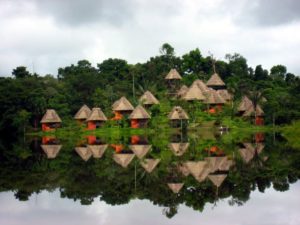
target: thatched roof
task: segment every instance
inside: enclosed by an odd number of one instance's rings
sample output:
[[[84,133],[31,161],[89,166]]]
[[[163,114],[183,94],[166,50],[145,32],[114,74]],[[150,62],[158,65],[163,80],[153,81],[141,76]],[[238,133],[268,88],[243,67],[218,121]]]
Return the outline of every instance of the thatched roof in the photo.
[[[129,119],[150,119],[151,117],[147,111],[140,105],[139,104],[129,116]]]
[[[179,156],[181,156],[185,153],[189,146],[189,143],[169,143],[168,147],[169,147],[174,154],[174,155]]]
[[[224,100],[229,101],[232,99],[232,95],[227,91],[229,90],[223,89],[219,89],[221,90],[217,90],[217,92]]]
[[[181,87],[177,93],[178,98],[179,97],[182,97],[184,94],[185,96],[185,94],[188,90],[189,88],[185,85],[181,86]]]
[[[223,157],[206,157],[205,160],[208,164],[208,167],[210,171],[210,173],[213,173],[219,170],[223,170],[221,169],[225,166],[222,166],[227,163],[227,157],[225,156]]]
[[[254,152],[253,152],[250,150],[246,148],[241,148],[240,147],[239,152],[244,161],[245,162],[247,163],[251,161],[254,156]]]
[[[182,99],[189,101],[196,100],[202,101],[205,100],[205,97],[201,90],[198,86],[199,85],[193,84],[182,97]]]
[[[168,186],[172,191],[172,192],[176,194],[180,192],[180,191],[184,185],[184,183],[169,183],[167,184]]]
[[[160,159],[145,159],[140,162],[140,163],[143,168],[149,173],[151,173],[153,171],[160,161]]]
[[[113,111],[130,111],[134,110],[134,108],[131,103],[127,100],[127,98],[123,96],[124,97],[122,97],[118,100],[113,103],[112,107]]]
[[[52,159],[56,158],[56,157],[60,150],[62,146],[63,145],[41,145],[41,147],[46,154],[48,159]]]
[[[129,145],[129,147],[139,159],[141,159],[148,153],[152,146],[150,145]]]
[[[213,184],[217,187],[220,187],[221,185],[224,181],[227,176],[226,174],[214,174],[212,175],[208,175],[209,180],[211,180]]]
[[[190,172],[187,167],[186,164],[187,163],[184,163],[180,164],[182,163],[178,164],[177,168],[179,172],[181,172],[184,176],[188,176],[190,173]]]
[[[165,78],[167,80],[181,80],[182,78],[179,73],[178,73],[176,69],[171,69],[170,71]]]
[[[211,87],[216,86],[225,86],[225,84],[218,74],[216,73],[214,73],[207,82],[206,85]]]
[[[133,159],[135,155],[133,154],[114,154],[113,157],[114,161],[120,165],[124,168],[128,167],[128,166]]]
[[[254,106],[252,102],[247,96],[243,96],[242,100],[239,105],[238,110],[240,112],[244,112],[242,116],[249,116],[254,115]],[[257,105],[256,108],[256,115],[259,116],[263,116],[264,114],[264,112],[260,106],[261,105]]]
[[[40,122],[43,123],[60,123],[62,122],[60,118],[54,109],[47,109],[47,110],[42,119]]]
[[[211,104],[225,104],[226,102],[218,93],[218,92],[212,89],[208,89],[210,90],[205,94],[206,98],[205,97],[204,103]]]
[[[85,161],[86,161],[92,156],[92,152],[86,147],[76,147],[75,150],[81,158]]]
[[[252,106],[252,102],[247,96],[243,96],[243,97],[238,107],[238,111],[241,112],[245,111],[250,107]]]
[[[184,164],[197,181],[201,182],[206,178],[209,173],[209,170],[208,165],[206,161],[196,161],[198,162],[193,161],[189,161]]]
[[[142,104],[146,105],[150,105],[159,104],[159,102],[155,96],[149,91],[147,91],[139,98],[139,102]]]
[[[188,120],[189,118],[186,112],[179,106],[174,106],[171,112],[169,113],[168,118],[171,120]]]
[[[229,161],[228,158],[225,162],[220,165],[219,170],[222,171],[229,171],[230,168],[234,165],[234,161],[230,159]]]
[[[201,93],[205,93],[209,91],[209,88],[207,86],[202,80],[198,79],[194,81],[192,85],[193,86],[194,85],[198,86],[198,88],[203,92]]]
[[[107,121],[107,118],[106,117],[100,108],[93,108],[88,118],[87,117],[87,121]]]
[[[103,155],[108,146],[107,144],[102,144],[104,145],[88,145],[87,148],[91,151],[94,158],[102,158]]]
[[[81,120],[82,119],[87,119],[89,116],[91,112],[90,108],[86,105],[83,105],[75,115],[74,118],[77,119]]]
[[[249,116],[254,115],[254,107],[252,104],[251,107],[250,107],[246,110],[242,116]],[[259,116],[263,116],[264,114],[264,112],[260,106],[261,105],[257,105],[256,108],[256,115]]]

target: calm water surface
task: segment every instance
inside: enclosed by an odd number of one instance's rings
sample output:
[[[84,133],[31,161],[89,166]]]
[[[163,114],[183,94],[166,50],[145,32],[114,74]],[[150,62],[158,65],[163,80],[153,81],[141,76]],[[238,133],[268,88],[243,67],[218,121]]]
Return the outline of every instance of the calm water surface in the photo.
[[[292,148],[280,135],[264,134],[259,133],[240,139],[234,139],[214,134],[175,135],[154,137],[138,136],[134,135],[115,138],[89,136],[75,140],[61,140],[52,136],[37,138],[31,138],[25,142],[1,142],[0,199],[0,224],[152,224],[265,224],[300,224],[299,214],[300,208],[300,151]]]

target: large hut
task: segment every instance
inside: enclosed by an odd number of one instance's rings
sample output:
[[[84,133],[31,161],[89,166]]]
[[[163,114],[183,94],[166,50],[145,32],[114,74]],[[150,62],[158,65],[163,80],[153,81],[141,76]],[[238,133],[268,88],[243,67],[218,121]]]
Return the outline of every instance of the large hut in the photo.
[[[147,108],[153,105],[158,104],[159,104],[159,102],[155,96],[149,91],[147,91],[139,98],[139,102],[145,106]]]
[[[207,82],[206,84],[207,86],[212,88],[216,90],[225,89],[226,89],[226,86],[224,82],[217,73],[214,73]]]
[[[87,119],[87,129],[89,130],[93,130],[102,126],[107,119],[106,117],[100,108],[93,108],[88,118]]]
[[[82,123],[86,121],[86,120],[89,116],[91,112],[91,110],[87,105],[83,105],[78,111],[75,115],[74,118],[77,121],[81,124]]]
[[[238,114],[243,117],[247,118],[251,118],[254,117],[255,121],[253,122],[257,125],[263,125],[264,121],[264,112],[259,104],[256,105],[256,109],[254,109],[254,105],[252,101],[246,96],[244,96],[238,107]]]
[[[206,103],[208,107],[208,112],[213,114],[218,112],[222,110],[222,107],[226,102],[223,98],[217,91],[213,89],[209,89],[209,91],[205,93],[206,99],[205,97],[204,103]]]
[[[183,100],[190,101],[204,101],[205,99],[205,97],[203,93],[199,87],[196,83],[192,84],[191,86],[182,97]]]
[[[187,123],[189,118],[186,112],[179,106],[174,106],[172,110],[169,114],[168,117],[170,121],[172,127],[183,127],[187,126]]]
[[[181,76],[176,69],[171,69],[167,75],[166,75],[165,79],[169,90],[169,94],[172,95],[176,95],[176,91],[180,83],[180,81],[182,78]]]
[[[112,108],[113,111],[115,116],[114,116],[113,120],[121,120],[125,115],[129,115],[134,109],[134,108],[130,102],[129,102],[127,98],[123,96],[118,100],[113,103]]]
[[[129,116],[129,118],[131,122],[131,128],[143,128],[147,127],[148,122],[151,117],[147,111],[140,105],[139,104]]]
[[[42,119],[40,122],[42,125],[42,130],[44,131],[48,131],[55,130],[55,129],[60,127],[62,122],[59,116],[54,109],[47,109],[47,110]]]

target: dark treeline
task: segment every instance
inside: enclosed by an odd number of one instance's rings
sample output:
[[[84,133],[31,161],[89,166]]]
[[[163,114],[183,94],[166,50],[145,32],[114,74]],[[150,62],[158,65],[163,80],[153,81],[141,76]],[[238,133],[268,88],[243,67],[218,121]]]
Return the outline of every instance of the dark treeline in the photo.
[[[70,118],[84,103],[91,107],[98,106],[109,116],[111,112],[111,106],[114,101],[123,95],[136,104],[138,98],[145,90],[149,90],[160,99],[166,98],[165,91],[164,78],[171,68],[176,68],[183,77],[182,84],[190,85],[196,79],[207,80],[213,72],[211,56],[203,56],[198,48],[180,57],[176,56],[173,47],[168,44],[162,44],[159,55],[152,57],[145,63],[129,64],[124,59],[107,59],[93,67],[87,60],[80,60],[77,64],[58,69],[57,77],[50,75],[42,76],[28,72],[27,67],[20,66],[14,69],[11,77],[0,77],[0,111],[1,115],[0,124],[0,130],[11,129],[15,127],[24,127],[29,124],[34,127],[38,127],[40,119],[46,108],[54,108],[62,118]],[[268,71],[259,65],[254,68],[249,67],[245,58],[239,54],[226,54],[225,61],[217,60],[215,64],[217,72],[226,83],[228,90],[234,94],[236,102],[240,99],[242,95],[250,91],[262,93],[267,100],[263,106],[266,116],[266,124],[276,120],[276,124],[288,123],[300,117],[300,80],[298,76],[288,72],[286,67],[282,65],[275,65]]]

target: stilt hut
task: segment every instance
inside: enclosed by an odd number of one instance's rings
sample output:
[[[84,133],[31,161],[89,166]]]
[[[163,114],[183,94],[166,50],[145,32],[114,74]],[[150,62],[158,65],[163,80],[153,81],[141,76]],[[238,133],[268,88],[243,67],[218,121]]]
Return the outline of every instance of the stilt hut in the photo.
[[[176,95],[176,90],[178,89],[180,82],[180,81],[182,78],[181,76],[176,69],[171,69],[168,74],[167,74],[165,78],[167,86],[169,90],[169,94],[172,95]]]
[[[217,73],[214,73],[207,82],[206,84],[207,86],[212,88],[216,90],[225,89],[226,89],[226,86],[224,82]]]
[[[145,159],[140,162],[140,163],[143,168],[149,173],[151,173],[156,167],[160,161],[160,159]]]
[[[150,145],[141,145],[135,144],[137,145],[129,145],[129,147],[139,159],[142,159],[150,150],[152,146]]]
[[[206,99],[205,97],[204,103],[206,103],[208,107],[207,108],[208,113],[214,114],[222,110],[222,106],[227,102],[218,94],[218,92],[213,89],[210,89],[206,94]]]
[[[172,110],[169,114],[168,117],[171,123],[171,126],[174,127],[186,127],[189,118],[186,112],[179,106],[174,106]]]
[[[198,182],[201,182],[205,180],[209,173],[209,170],[208,165],[206,161],[201,161],[193,162],[195,161],[190,161],[185,163],[186,166],[189,171]]]
[[[155,96],[149,91],[147,91],[139,98],[139,102],[144,105],[144,107],[148,108],[152,106],[152,105],[159,104],[159,102]]]
[[[181,86],[181,87],[177,93],[177,97],[180,98],[182,98],[188,90],[189,88],[185,85]]]
[[[88,161],[92,155],[92,153],[90,149],[86,147],[76,147],[75,150],[80,157],[85,161]]]
[[[194,81],[192,85],[192,86],[194,85],[198,86],[198,87],[201,91],[203,94],[204,94],[209,91],[209,88],[207,86],[202,80],[198,79]]]
[[[44,131],[48,131],[55,130],[55,129],[60,127],[62,122],[60,118],[54,109],[47,109],[47,110],[42,119],[40,122],[42,125],[42,130]]]
[[[135,155],[133,154],[114,154],[113,157],[114,161],[118,164],[122,166],[123,168],[127,168],[130,163],[133,159]]]
[[[86,120],[89,116],[91,112],[90,108],[87,105],[83,105],[75,115],[74,118],[77,122],[78,121],[79,124],[81,124],[86,121]]]
[[[227,174],[211,174],[213,175],[208,175],[208,179],[218,188],[220,187],[226,178],[227,176]]]
[[[253,103],[247,96],[244,96],[242,99],[241,103],[239,105],[238,110],[238,114],[243,117],[247,118],[253,118],[254,116],[255,121],[253,122],[257,125],[263,125],[264,121],[264,112],[260,106],[261,105],[257,105],[255,111]]]
[[[92,111],[87,119],[87,129],[89,130],[93,130],[102,126],[107,119],[106,117],[100,108],[93,108]]]
[[[62,146],[63,145],[41,145],[41,147],[47,156],[48,159],[52,159],[56,158],[56,157],[58,154]]]
[[[190,101],[204,101],[205,99],[205,97],[201,90],[198,86],[197,84],[192,84],[190,88],[187,91],[182,97],[183,100]]]
[[[134,109],[134,108],[131,103],[127,100],[127,98],[123,96],[118,100],[113,103],[112,108],[113,111],[115,115],[113,119],[114,120],[121,120],[125,115],[129,115]]]
[[[228,160],[227,156],[223,156],[219,157],[206,157],[205,160],[208,164],[209,171],[210,173],[214,173],[218,171],[225,171],[229,170],[229,168],[227,169]]]
[[[102,144],[98,145],[87,145],[88,150],[92,153],[93,157],[98,159],[101,158],[102,158],[103,154],[104,154],[106,149],[107,149],[108,145],[106,144]]]
[[[180,192],[180,191],[184,185],[184,183],[169,183],[167,184],[170,189],[171,189],[174,194],[176,194]]]
[[[233,96],[229,93],[227,89],[219,89],[221,90],[217,90],[217,92],[226,102],[230,102],[232,100]]]
[[[131,120],[131,128],[143,128],[147,127],[148,122],[151,117],[145,109],[140,105],[139,104],[129,116],[130,122]]]

